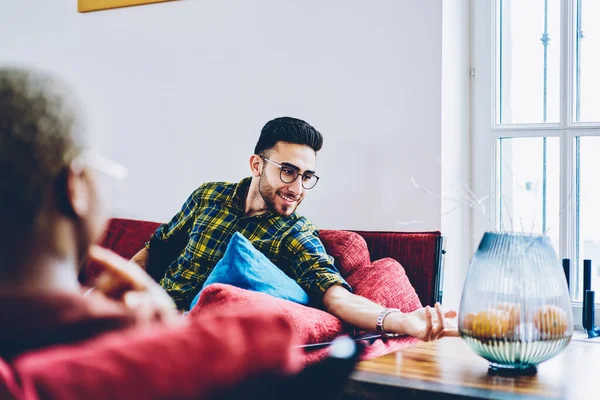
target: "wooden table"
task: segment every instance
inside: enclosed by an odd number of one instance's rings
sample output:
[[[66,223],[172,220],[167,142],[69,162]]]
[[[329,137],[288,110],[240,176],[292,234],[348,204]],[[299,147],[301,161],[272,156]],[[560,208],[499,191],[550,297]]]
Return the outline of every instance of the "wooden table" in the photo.
[[[445,338],[438,341],[422,343],[395,353],[359,363],[344,390],[344,399],[390,399],[413,398],[442,399],[474,398],[497,399],[600,399],[600,342],[572,341],[559,355],[539,365],[537,374],[533,376],[507,377],[488,374],[488,362],[474,353],[460,338]]]

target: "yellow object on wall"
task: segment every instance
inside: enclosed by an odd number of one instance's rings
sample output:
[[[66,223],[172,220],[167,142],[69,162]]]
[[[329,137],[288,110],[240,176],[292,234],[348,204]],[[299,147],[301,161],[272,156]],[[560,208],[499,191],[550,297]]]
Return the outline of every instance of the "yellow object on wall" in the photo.
[[[147,4],[164,2],[169,1],[175,1],[173,0],[78,0],[78,12],[85,12],[102,10],[139,5]]]

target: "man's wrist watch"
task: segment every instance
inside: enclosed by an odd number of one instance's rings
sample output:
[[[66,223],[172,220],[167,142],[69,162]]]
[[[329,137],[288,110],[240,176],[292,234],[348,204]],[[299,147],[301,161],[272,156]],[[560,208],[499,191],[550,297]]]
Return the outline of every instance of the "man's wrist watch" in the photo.
[[[396,312],[400,312],[402,311],[396,308],[386,308],[380,312],[377,318],[376,324],[376,328],[377,332],[381,335],[381,337],[385,339],[399,336],[399,334],[391,333],[386,333],[383,327],[383,325],[385,318],[391,313]]]

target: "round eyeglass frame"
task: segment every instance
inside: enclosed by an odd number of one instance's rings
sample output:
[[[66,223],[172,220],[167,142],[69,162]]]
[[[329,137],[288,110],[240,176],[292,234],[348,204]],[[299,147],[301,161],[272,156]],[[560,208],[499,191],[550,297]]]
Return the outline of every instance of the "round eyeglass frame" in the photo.
[[[300,174],[295,168],[282,165],[263,156],[259,156],[264,160],[280,168],[280,172],[279,177],[282,182],[288,184],[293,183],[300,176],[304,177],[304,174]],[[286,181],[283,177],[283,168],[288,168],[295,172],[295,176],[291,181]],[[306,190],[310,190],[315,187],[318,182],[320,178],[314,174],[309,174],[316,179],[315,180],[313,185],[309,187],[305,186],[304,180],[301,181],[302,187]]]

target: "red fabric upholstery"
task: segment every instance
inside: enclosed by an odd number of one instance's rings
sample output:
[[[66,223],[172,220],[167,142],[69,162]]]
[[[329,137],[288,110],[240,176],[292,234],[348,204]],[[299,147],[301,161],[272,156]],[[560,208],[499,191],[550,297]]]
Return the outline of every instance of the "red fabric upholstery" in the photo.
[[[357,270],[346,278],[347,282],[354,288],[355,293],[372,300],[386,307],[398,308],[403,312],[410,312],[422,307],[421,303],[403,268],[397,261],[390,258],[383,258]],[[419,342],[419,340],[411,337],[403,337],[384,341],[379,339],[366,349],[361,358],[363,360],[375,358],[401,349]],[[311,363],[321,360],[326,354],[326,350],[319,350],[305,355],[305,362]],[[359,332],[359,336],[367,332]]]
[[[367,246],[371,261],[387,257],[393,258],[403,266],[409,279],[416,291],[422,304],[428,304],[432,305],[435,297],[434,283],[438,273],[436,264],[437,258],[437,244],[440,237],[440,232],[386,232],[354,231],[363,238]],[[132,257],[145,243],[160,223],[125,219],[112,219],[101,244],[126,258]],[[341,272],[343,276],[347,276],[359,266],[368,264],[364,259],[364,244],[357,237],[347,233],[337,234],[337,230],[320,230],[320,236],[327,250],[336,260],[336,265]],[[89,283],[92,278],[96,277],[99,271],[95,263],[90,263],[82,269],[80,280],[84,283]]]
[[[347,276],[351,274],[356,270],[370,263],[369,251],[366,243],[362,236],[354,232],[339,230],[321,230],[319,235],[328,254],[334,257],[336,267],[343,277]]]
[[[108,226],[105,234],[101,242],[101,246],[110,249],[125,258],[129,259],[141,249],[161,223],[126,219],[120,219],[116,218],[111,220]],[[95,262],[90,262],[82,270],[80,276],[80,281],[85,284],[92,282],[98,275],[101,269]]]
[[[440,232],[377,232],[355,231],[364,238],[368,246],[371,260],[376,260],[387,257],[393,258],[403,266],[409,279],[416,291],[422,304],[432,306],[436,297],[434,286],[439,273],[436,263],[438,241],[441,236]]]
[[[239,309],[233,313],[219,309],[204,310],[188,320],[190,325],[183,327],[166,327],[151,329],[132,329],[108,334],[77,345],[51,347],[46,350],[24,354],[13,361],[12,366],[16,380],[8,374],[8,385],[0,385],[0,395],[9,391],[13,397],[21,399],[73,399],[204,398],[211,397],[242,381],[267,375],[287,375],[297,372],[301,367],[300,352],[295,334],[286,318],[269,306],[261,310]],[[0,364],[0,380],[6,373],[6,365]],[[21,387],[15,392],[16,381]]]
[[[285,300],[272,297],[262,293],[253,292],[228,285],[214,284],[208,286],[202,294],[197,305],[189,314],[193,315],[209,306],[216,306],[230,308],[233,312],[240,307],[253,307],[258,310],[264,307],[273,306],[285,315],[287,320],[292,324],[302,342],[307,343],[318,343],[327,342],[344,333],[351,334],[352,330],[335,317],[318,309],[301,305]],[[411,312],[422,306],[418,296],[407,277],[403,267],[396,261],[390,258],[384,258],[357,270],[346,278],[357,294],[370,299],[385,306],[398,308],[405,312]],[[363,355],[361,359],[369,359],[393,352],[418,342],[418,340],[410,337],[404,337],[387,341],[377,340],[373,345],[369,346]],[[322,360],[326,355],[327,349],[306,352],[304,359],[305,363],[313,363]]]
[[[406,274],[404,269],[396,260],[389,258],[384,258],[373,262],[373,263],[358,270],[346,278],[347,282],[354,288],[356,294],[360,295],[386,307],[398,308],[405,313],[410,312],[422,307],[422,305],[416,292]]]
[[[435,297],[434,283],[438,273],[437,266],[437,249],[440,232],[384,232],[321,230],[320,236],[329,254],[333,256],[342,275],[348,278],[356,293],[391,306],[407,310],[416,308],[418,304],[432,304]],[[260,304],[272,303],[281,309],[289,320],[293,322],[302,342],[309,343],[327,341],[339,334],[350,330],[334,317],[317,309],[302,306],[297,304],[236,288],[213,285],[215,287],[205,291],[201,299],[202,304],[221,304],[230,301],[234,304],[249,304],[257,298]],[[160,223],[119,219],[113,219],[102,244],[125,257],[132,257],[144,244]],[[391,339],[385,343],[379,340],[364,353],[363,358],[371,358],[388,353],[419,341],[412,338]],[[310,362],[323,359],[326,349],[306,353],[305,360]],[[92,264],[82,271],[82,282],[98,273]],[[402,265],[391,265],[389,261],[371,262],[387,257],[396,260]],[[392,274],[390,283],[383,284],[380,278]],[[368,288],[368,280],[374,280],[381,283]],[[407,289],[406,282],[410,282],[415,291]],[[371,268],[375,271],[360,271],[364,268]],[[374,272],[386,268],[386,272]],[[403,289],[392,289],[395,285]],[[372,293],[367,293],[371,290],[377,290]],[[416,291],[418,298],[413,297]],[[211,298],[206,297],[209,293]]]
[[[345,325],[338,319],[332,315],[321,310],[270,296],[266,294],[247,290],[224,284],[211,284],[204,289],[195,307],[188,314],[192,316],[208,307],[217,306],[222,309],[237,310],[241,307],[246,307],[260,310],[266,307],[275,307],[293,327],[301,343],[313,343],[326,342],[332,340],[343,332],[352,333],[353,329]]]
[[[191,327],[181,330],[161,329],[157,331],[132,330],[109,334],[75,345],[54,347],[21,355],[9,365],[0,360],[0,398],[34,399],[113,398],[205,397],[242,379],[259,376],[262,372],[279,370],[290,373],[299,369],[298,353],[290,344],[329,341],[342,332],[352,332],[336,318],[322,311],[265,295],[223,285],[210,285],[199,300],[204,306],[194,308],[190,314]],[[357,232],[365,243],[355,235],[333,231],[321,231],[321,236],[327,249],[334,257],[339,268],[354,288],[356,293],[390,306],[395,306],[407,311],[419,305],[415,292],[422,303],[431,304],[434,297],[434,280],[437,276],[436,261],[439,232],[406,233],[396,232]],[[126,258],[130,258],[140,249],[160,223],[113,218],[101,244]],[[373,358],[416,343],[417,339],[406,337],[387,341],[378,340],[363,353],[362,359]],[[99,273],[98,266],[91,263],[84,266],[80,278],[85,284]],[[304,362],[313,362],[324,358],[327,348],[304,354]],[[365,242],[370,253],[370,261],[390,257],[403,265],[385,259],[368,264]],[[212,309],[219,303],[224,309]],[[416,292],[406,284],[411,281]]]

